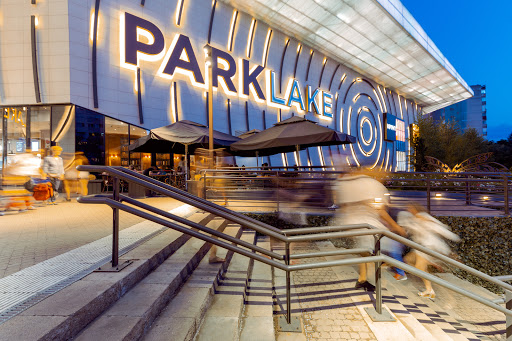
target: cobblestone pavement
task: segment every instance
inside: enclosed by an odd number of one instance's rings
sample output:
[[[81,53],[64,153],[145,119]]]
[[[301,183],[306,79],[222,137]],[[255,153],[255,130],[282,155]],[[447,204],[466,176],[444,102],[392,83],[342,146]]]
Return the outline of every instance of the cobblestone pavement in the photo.
[[[374,340],[381,337],[381,330],[375,331],[376,325],[369,324],[369,320],[364,318],[361,313],[361,308],[374,300],[374,294],[353,289],[357,274],[354,267],[339,267],[298,271],[292,274],[292,315],[301,314],[306,340]],[[473,340],[505,340],[505,318],[503,314],[440,286],[434,285],[437,296],[434,301],[417,296],[417,292],[425,289],[420,278],[410,275],[408,280],[399,282],[393,279],[390,271],[383,271],[383,302],[396,317],[406,326],[414,328],[414,324],[419,322],[432,337]],[[489,299],[496,298],[493,294],[457,278],[450,274],[437,274],[441,277],[460,287],[474,292]],[[292,253],[307,253],[320,250],[325,251],[335,249],[332,245],[327,247],[318,243],[295,244]],[[280,289],[278,297],[281,311],[285,310],[284,286]],[[296,260],[292,264],[311,262],[314,260]],[[315,258],[315,261],[323,261],[327,258]],[[274,249],[282,252],[278,245]],[[411,324],[411,318],[417,321]]]
[[[358,295],[365,292],[353,288],[355,279],[341,281],[331,268],[323,268],[293,272],[292,279],[302,316],[307,340],[377,340],[351,299],[352,294]],[[297,244],[292,251],[299,253],[318,251],[319,249],[314,243],[308,244]],[[295,263],[305,263],[312,260],[305,259]],[[315,258],[315,261],[325,261],[325,258]]]
[[[38,207],[36,210],[0,216],[0,279],[28,267],[104,237],[112,233],[112,209],[105,205],[92,205],[80,204],[75,201],[69,202],[60,202],[56,205]],[[142,201],[168,211],[183,204],[169,198],[157,198],[142,199]],[[124,212],[120,212],[120,229],[124,229],[143,221],[143,219]]]

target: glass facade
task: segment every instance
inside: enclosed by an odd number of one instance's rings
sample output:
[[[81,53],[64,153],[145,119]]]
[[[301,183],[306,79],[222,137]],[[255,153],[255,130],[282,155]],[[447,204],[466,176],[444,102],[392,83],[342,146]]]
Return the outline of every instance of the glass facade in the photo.
[[[50,146],[57,145],[63,148],[62,156],[65,167],[70,165],[76,152],[83,152],[90,164],[120,166],[134,165],[135,169],[143,169],[149,167],[151,163],[151,154],[135,153],[128,153],[128,145],[138,138],[147,135],[147,130],[105,116],[81,107],[70,105],[50,105],[46,106],[10,107],[1,108],[3,113],[0,128],[0,171],[11,163],[15,155],[29,151],[38,151],[38,156],[42,158],[49,153]],[[162,156],[164,160],[169,160],[169,156]]]
[[[66,145],[64,138],[69,138],[74,132],[73,122],[67,117],[62,117],[65,113],[69,113],[72,108],[70,105],[58,105],[56,106],[12,107],[6,107],[2,108],[2,122],[0,126],[1,133],[0,138],[0,169],[2,169],[10,164],[16,155],[30,151],[38,152],[39,157],[44,157],[50,146],[52,140],[58,142],[62,140],[68,149],[74,151],[74,142],[70,145]],[[52,130],[52,116],[61,119],[55,125],[55,132],[56,136],[52,137],[50,133]],[[71,134],[67,134],[71,127]]]
[[[429,114],[435,121],[442,122],[454,122],[461,132],[473,127],[479,133],[486,138],[487,135],[487,126],[486,103],[486,85],[473,85],[471,87],[474,92],[474,96],[466,100],[460,102],[435,111]]]
[[[128,145],[123,146],[124,151],[123,156],[123,166],[131,165],[137,170],[143,170],[150,167],[151,163],[151,154],[144,153],[128,152]],[[134,142],[139,138],[146,136],[148,134],[147,130],[134,126],[130,126],[129,130],[130,134],[129,133],[130,144]]]

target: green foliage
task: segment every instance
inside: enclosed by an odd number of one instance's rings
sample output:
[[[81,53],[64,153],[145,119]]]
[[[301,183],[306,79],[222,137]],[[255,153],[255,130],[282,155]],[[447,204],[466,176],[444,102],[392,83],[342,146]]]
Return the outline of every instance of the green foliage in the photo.
[[[508,275],[512,274],[512,258],[509,251],[512,250],[512,218],[508,217],[490,217],[486,218],[482,217],[478,218],[470,217],[436,217],[440,220],[451,227],[452,231],[461,237],[460,243],[452,243],[452,249],[458,256],[461,263],[492,276]],[[455,268],[451,268],[454,274],[497,293],[502,292],[501,288],[475,276]]]
[[[471,128],[462,133],[454,122],[436,122],[431,118],[426,116],[418,118],[419,136],[411,140],[411,144],[416,154],[413,156],[412,161],[416,171],[428,171],[425,156],[430,156],[438,159],[452,168],[459,163],[471,157],[488,151],[488,145],[482,136],[479,135],[475,129]]]
[[[508,168],[512,170],[512,132],[507,140],[503,139],[496,142],[488,142],[488,150],[493,153],[492,161],[502,164]]]

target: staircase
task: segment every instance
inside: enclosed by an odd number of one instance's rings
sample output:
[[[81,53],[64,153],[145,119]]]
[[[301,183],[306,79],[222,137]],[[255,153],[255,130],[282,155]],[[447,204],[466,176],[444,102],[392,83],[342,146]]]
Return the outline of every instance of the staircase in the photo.
[[[504,340],[505,316],[500,313],[435,285],[438,296],[434,301],[418,297],[416,293],[422,285],[420,280],[411,275],[407,281],[397,281],[385,270],[383,274],[384,304],[396,318],[397,322],[373,322],[363,308],[373,305],[374,294],[353,288],[357,275],[356,267],[351,266],[303,270],[292,273],[292,318],[299,318],[301,333],[281,331],[277,317],[285,315],[286,299],[284,287],[285,272],[221,248],[217,252],[217,256],[226,259],[223,263],[209,264],[210,244],[169,229],[124,255],[122,259],[134,259],[134,263],[119,272],[95,272],[41,302],[0,326],[0,339],[5,340],[181,340],[259,340],[264,341],[287,340],[315,340],[328,337],[332,339],[385,340]],[[198,212],[189,219],[267,249],[283,252],[284,246],[263,236],[256,237],[254,231],[242,230],[240,226],[211,214]],[[330,242],[296,243],[292,253],[336,250]],[[496,296],[448,274],[439,274],[454,283],[476,290],[492,299]],[[318,261],[339,259],[347,256],[331,256],[313,260]],[[292,260],[292,265],[314,261],[310,259]]]
[[[387,271],[383,271],[382,280],[384,309],[395,318],[393,322],[374,322],[366,309],[375,306],[375,293],[353,288],[357,278],[357,266],[314,267],[291,272],[291,324],[286,323],[286,273],[280,264],[267,265],[264,253],[281,260],[285,252],[285,244],[279,240],[292,241],[266,228],[267,233],[275,238],[259,235],[252,229],[244,229],[235,221],[258,230],[260,226],[217,207],[179,193],[177,198],[190,203],[194,201],[208,212],[198,210],[186,220],[157,210],[152,211],[181,224],[151,216],[147,218],[170,228],[154,236],[122,256],[120,264],[131,259],[131,264],[118,272],[94,272],[29,308],[0,325],[0,340],[171,340],[210,340],[273,341],[334,339],[339,340],[505,340],[505,315],[495,310],[435,285],[438,296],[434,301],[416,296],[422,285],[421,280],[411,275],[409,280],[397,282]],[[355,264],[353,255],[341,255],[330,241],[304,241],[297,237],[292,244],[291,255],[322,252],[314,258],[291,258],[290,266],[332,261]],[[234,241],[247,248],[235,248],[237,253],[220,248],[213,252],[211,244],[190,235],[209,240],[197,230],[214,235],[223,232],[222,239]],[[439,274],[446,280],[492,300],[499,297],[448,274]],[[86,200],[92,203],[106,203],[135,214],[140,212],[117,201],[100,197]],[[224,259],[221,263],[209,263],[214,256]],[[138,205],[132,198],[121,198],[133,205]],[[246,251],[250,247],[259,249],[257,254]],[[174,194],[164,188],[163,192],[174,198]],[[151,206],[140,204],[143,209],[151,211]],[[233,248],[225,243],[227,249]]]

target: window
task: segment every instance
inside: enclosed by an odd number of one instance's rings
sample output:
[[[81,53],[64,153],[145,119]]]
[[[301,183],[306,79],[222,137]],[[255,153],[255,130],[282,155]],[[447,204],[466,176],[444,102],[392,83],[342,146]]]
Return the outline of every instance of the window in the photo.
[[[106,165],[111,166],[121,166],[121,159],[126,160],[126,164],[123,164],[123,166],[128,166],[128,154],[124,155],[121,150],[121,147],[128,145],[129,141],[128,134],[129,125],[118,120],[107,117],[105,117],[105,137]]]
[[[89,161],[90,164],[95,165],[105,165],[105,156],[104,123],[105,117],[90,110],[76,106],[76,135],[75,139],[76,147],[76,151],[84,152],[85,156]]]

